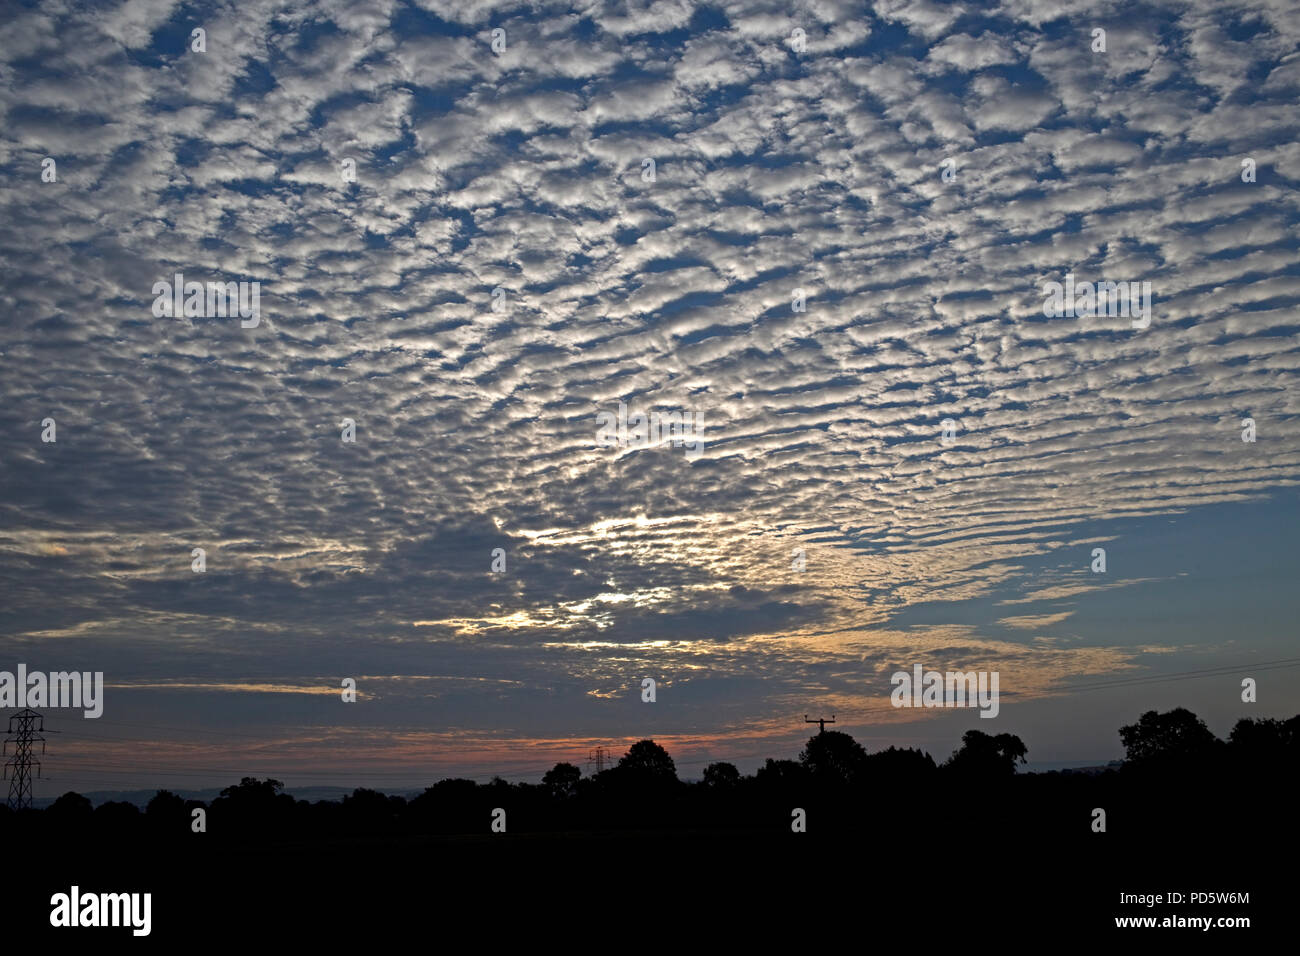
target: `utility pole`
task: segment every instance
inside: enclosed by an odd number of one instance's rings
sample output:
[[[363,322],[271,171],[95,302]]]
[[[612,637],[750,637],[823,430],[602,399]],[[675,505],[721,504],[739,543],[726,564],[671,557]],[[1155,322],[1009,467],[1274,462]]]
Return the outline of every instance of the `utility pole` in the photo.
[[[32,799],[31,767],[35,765],[38,778],[40,774],[40,761],[33,757],[35,742],[41,742],[42,756],[45,751],[43,716],[28,708],[9,718],[8,736],[4,742],[3,751],[7,753],[9,743],[15,744],[15,752],[5,764],[5,776],[10,777],[9,770],[13,768],[8,798],[8,806],[12,811],[31,807]],[[14,727],[15,720],[19,723],[16,733]]]
[[[809,719],[805,713],[805,723],[817,723],[819,726],[819,734],[824,734],[825,726],[826,723],[835,723],[835,714],[829,720],[821,718],[815,720]]]

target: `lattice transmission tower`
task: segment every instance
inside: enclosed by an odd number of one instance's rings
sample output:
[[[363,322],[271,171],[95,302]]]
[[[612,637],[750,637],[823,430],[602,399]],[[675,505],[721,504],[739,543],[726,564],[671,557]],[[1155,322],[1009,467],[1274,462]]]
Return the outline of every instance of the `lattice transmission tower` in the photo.
[[[603,772],[607,761],[611,761],[612,759],[607,749],[602,746],[599,746],[590,751],[587,761],[587,766],[590,774],[593,765],[597,774]]]
[[[15,744],[15,750],[5,764],[4,774],[10,781],[8,805],[11,810],[30,808],[32,803],[32,779],[31,770],[34,765],[39,778],[41,765],[34,755],[35,743],[40,742],[42,756],[45,752],[45,741],[42,715],[28,708],[9,718],[8,736],[4,742],[3,752],[8,753],[8,745]]]

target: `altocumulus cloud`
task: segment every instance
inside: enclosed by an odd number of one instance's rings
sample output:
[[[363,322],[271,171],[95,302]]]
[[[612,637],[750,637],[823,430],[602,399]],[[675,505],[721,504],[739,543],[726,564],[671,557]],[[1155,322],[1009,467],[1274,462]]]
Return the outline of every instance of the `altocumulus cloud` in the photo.
[[[43,667],[103,668],[124,706],[184,723],[213,718],[242,727],[240,701],[269,690],[305,767],[355,732],[386,733],[398,762],[515,738],[602,739],[641,733],[646,717],[628,705],[643,675],[666,681],[651,727],[688,748],[724,732],[780,735],[811,698],[888,723],[886,674],[902,660],[1004,670],[1003,688],[1027,700],[1076,675],[1108,673],[1179,642],[1166,634],[1132,642],[1074,623],[1078,607],[1153,583],[1164,571],[1088,572],[1088,553],[1131,522],[1274,498],[1297,485],[1297,39],[1293,4],[1007,2],[986,10],[920,2],[530,4],[254,2],[14,8],[0,28],[3,292],[0,500],[3,650]],[[597,446],[595,415],[622,402],[635,410],[699,410],[707,421],[705,454],[691,462],[669,444],[632,451]],[[1152,323],[1043,317],[1041,287],[1065,276],[1153,283]],[[260,281],[262,320],[152,316],[152,285],[179,273],[198,281]],[[348,675],[370,675],[366,701],[341,716],[316,692]],[[1240,442],[1241,418],[1259,422],[1260,442]],[[207,573],[191,573],[194,547],[206,549]],[[39,441],[44,418],[57,421],[57,442]]]

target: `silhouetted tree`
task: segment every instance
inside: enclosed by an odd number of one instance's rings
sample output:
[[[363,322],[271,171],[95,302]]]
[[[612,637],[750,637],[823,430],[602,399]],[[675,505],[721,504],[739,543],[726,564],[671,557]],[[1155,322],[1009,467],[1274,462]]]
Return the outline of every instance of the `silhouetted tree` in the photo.
[[[460,797],[473,797],[478,785],[473,780],[462,778],[444,778],[425,791],[439,797],[445,798]]]
[[[933,759],[929,754],[917,749],[891,746],[885,750],[867,756],[867,771],[874,779],[895,781],[911,777],[921,777],[934,772],[937,768]]]
[[[74,826],[88,824],[92,818],[93,812],[93,807],[89,799],[78,793],[70,791],[57,798],[46,811],[62,826]]]
[[[352,794],[343,796],[341,814],[347,828],[353,832],[372,833],[392,832],[396,828],[406,804],[405,799],[399,796],[389,796],[372,789],[358,788]]]
[[[251,777],[243,777],[240,784],[223,789],[210,808],[214,819],[225,819],[227,828],[224,832],[251,833],[270,831],[284,832],[302,818],[295,810],[295,800],[282,792],[284,784],[274,779],[259,780]]]
[[[168,790],[158,790],[154,797],[147,803],[145,813],[148,818],[171,821],[185,816],[185,800]]]
[[[754,780],[765,787],[800,784],[806,780],[807,772],[804,766],[796,760],[775,760],[771,758],[767,758],[763,766],[756,771]]]
[[[101,833],[114,839],[138,837],[143,815],[135,804],[124,801],[106,801],[94,809],[94,827]]]
[[[269,778],[263,781],[250,777],[243,777],[238,785],[225,788],[221,791],[219,797],[243,804],[253,804],[270,802],[283,791],[283,782]]]
[[[542,782],[551,796],[560,799],[567,799],[576,794],[581,771],[577,766],[566,762],[559,762],[543,776]]]
[[[173,840],[180,834],[190,833],[193,820],[192,811],[196,808],[206,808],[202,801],[186,800],[168,790],[159,790],[146,806],[144,817],[146,826],[158,836]]]
[[[1205,723],[1185,708],[1177,708],[1163,714],[1152,711],[1145,712],[1136,723],[1122,727],[1119,733],[1126,752],[1126,765],[1131,768],[1145,769],[1157,766],[1165,768],[1180,765],[1191,766],[1212,756],[1221,745]]]
[[[954,752],[944,766],[957,772],[999,776],[1009,776],[1015,773],[1016,764],[1026,762],[1027,748],[1017,736],[1010,734],[989,735],[977,730],[969,730],[963,735],[961,748]]]
[[[715,762],[706,766],[703,772],[703,783],[707,788],[715,790],[725,790],[736,786],[741,778],[738,769],[733,764],[726,762]]]
[[[842,784],[852,783],[864,779],[867,762],[867,754],[864,748],[848,734],[832,730],[819,733],[811,737],[799,757],[800,763],[817,779],[823,782]]]
[[[1238,756],[1254,761],[1269,761],[1285,759],[1300,748],[1300,716],[1286,721],[1275,719],[1241,719],[1234,726],[1228,738],[1230,745]]]
[[[488,800],[480,795],[476,781],[460,778],[444,778],[408,803],[407,816],[414,824],[418,830],[436,832],[469,832],[479,828],[478,820]]]
[[[625,776],[639,780],[658,782],[676,782],[677,778],[674,762],[666,750],[652,740],[645,739],[633,744],[617,764],[617,769]]]

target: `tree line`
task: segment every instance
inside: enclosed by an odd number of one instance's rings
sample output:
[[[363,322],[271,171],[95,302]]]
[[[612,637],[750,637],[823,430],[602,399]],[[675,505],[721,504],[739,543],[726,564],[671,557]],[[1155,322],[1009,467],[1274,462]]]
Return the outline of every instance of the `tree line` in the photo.
[[[196,831],[195,820],[202,815],[204,831],[237,840],[318,836],[487,833],[494,814],[503,811],[505,833],[613,829],[787,827],[795,808],[842,828],[878,826],[882,819],[962,825],[1008,823],[1073,828],[1080,814],[1106,804],[1120,812],[1121,825],[1175,825],[1190,782],[1198,794],[1237,800],[1246,792],[1255,803],[1292,790],[1300,749],[1300,719],[1239,719],[1226,740],[1220,740],[1192,712],[1179,708],[1163,713],[1150,711],[1118,731],[1126,756],[1120,765],[1098,773],[1016,773],[1027,758],[1027,748],[1017,735],[966,731],[959,747],[941,764],[919,749],[890,747],[871,754],[847,733],[831,730],[812,735],[796,759],[768,759],[749,776],[724,760],[707,765],[699,781],[682,782],[668,750],[648,738],[632,744],[615,766],[588,777],[573,763],[559,762],[535,784],[444,778],[411,799],[360,787],[340,801],[296,801],[277,780],[246,777],[207,804],[160,789],[141,812],[134,804],[114,800],[95,807],[81,793],[65,793],[44,810],[12,812],[0,806],[0,832],[33,829],[71,837],[83,834],[170,838]]]

